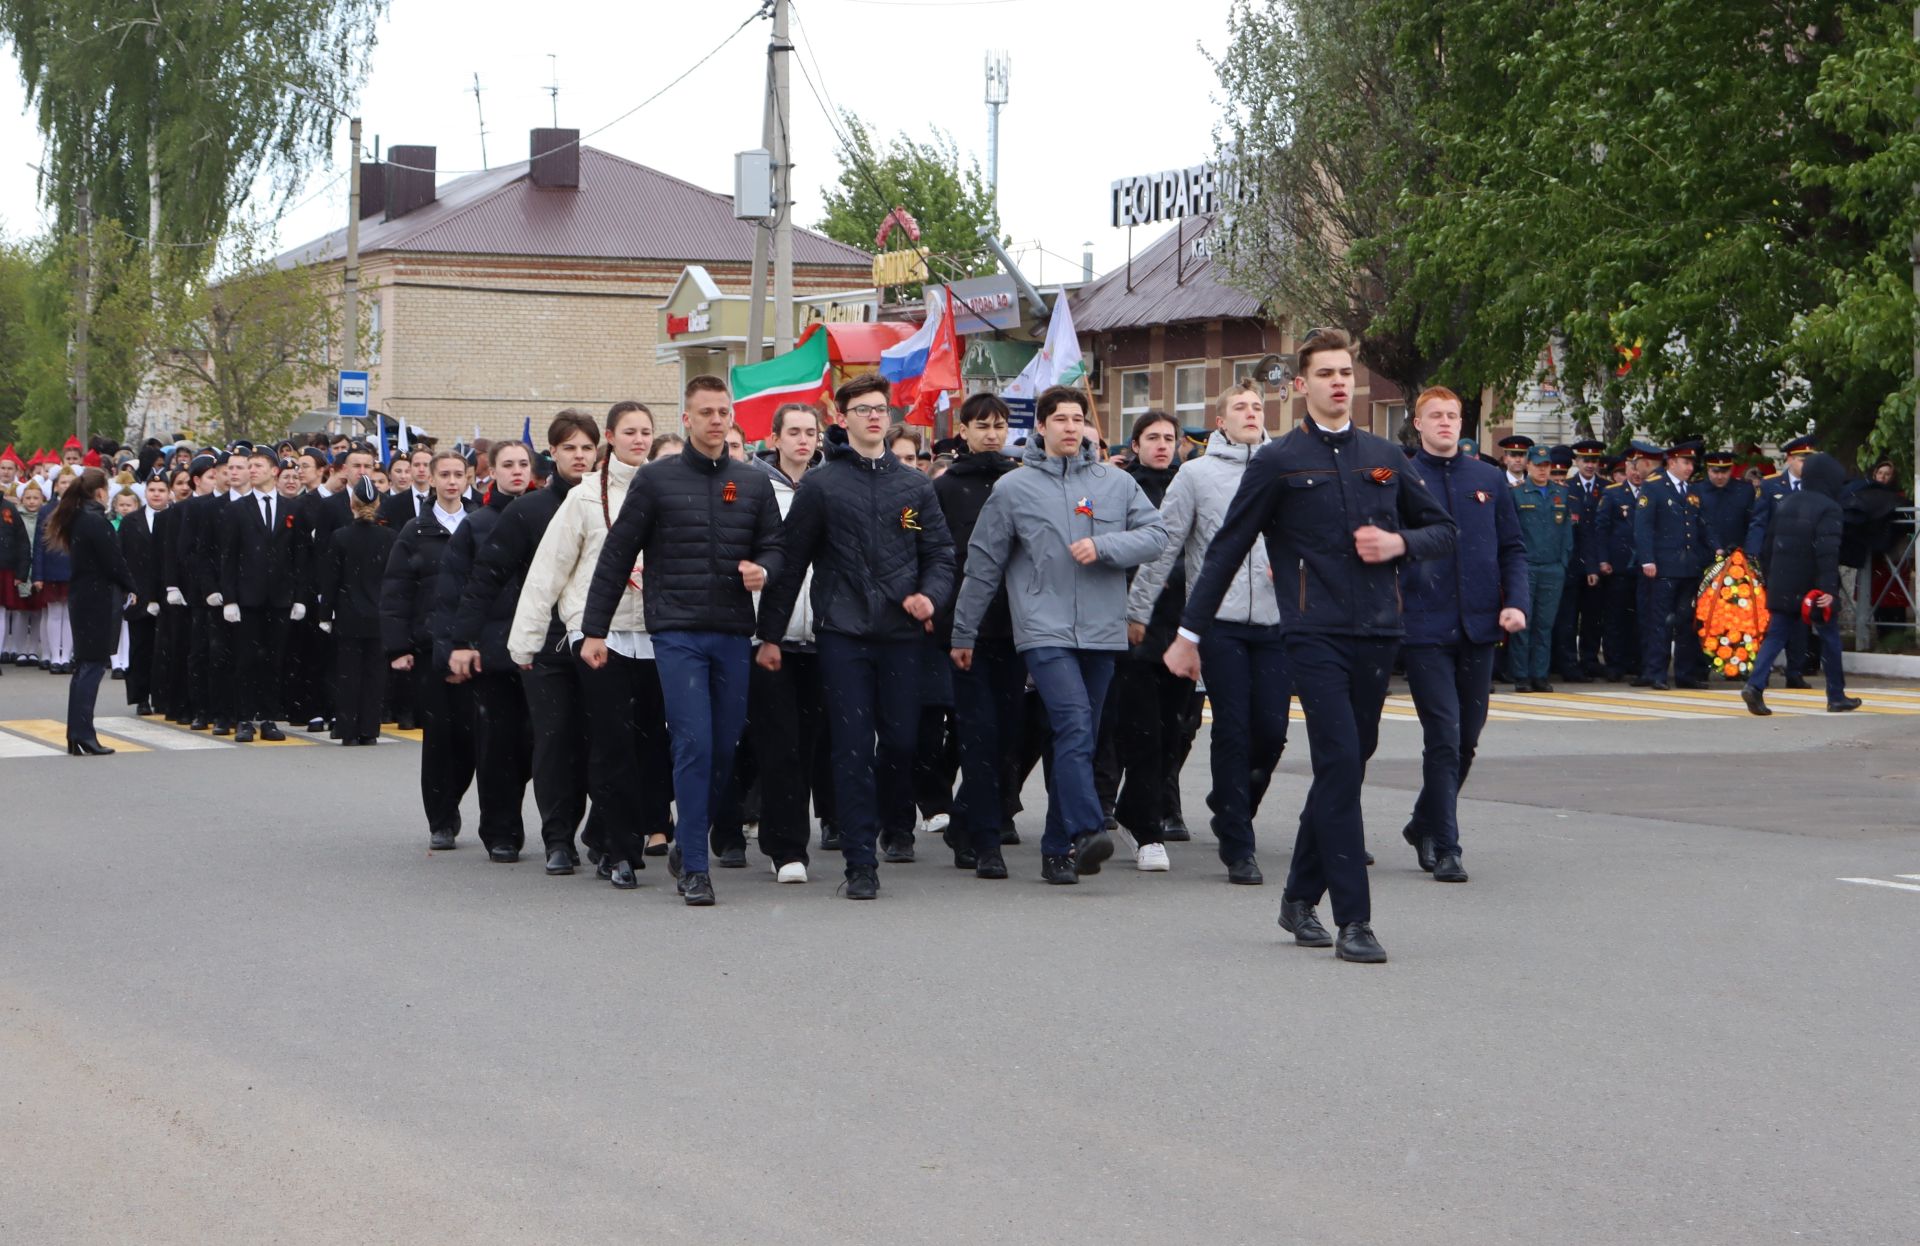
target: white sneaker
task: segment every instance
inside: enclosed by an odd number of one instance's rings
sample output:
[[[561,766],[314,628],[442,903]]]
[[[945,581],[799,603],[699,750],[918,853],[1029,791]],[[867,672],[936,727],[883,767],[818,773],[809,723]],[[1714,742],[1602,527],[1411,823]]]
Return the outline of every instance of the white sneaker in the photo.
[[[809,880],[805,863],[795,861],[779,867],[776,875],[778,883],[785,884],[804,884]]]
[[[924,826],[924,833],[928,835],[940,835],[950,824],[949,814],[939,813],[926,820]]]
[[[1166,872],[1170,870],[1170,860],[1164,845],[1159,843],[1151,843],[1139,846],[1136,855],[1137,870],[1141,872]]]

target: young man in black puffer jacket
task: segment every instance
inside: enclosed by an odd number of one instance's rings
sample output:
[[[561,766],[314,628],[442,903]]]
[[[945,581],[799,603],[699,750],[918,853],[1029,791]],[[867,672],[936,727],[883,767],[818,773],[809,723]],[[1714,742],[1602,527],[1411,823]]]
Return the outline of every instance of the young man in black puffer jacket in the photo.
[[[797,490],[781,537],[782,573],[772,579],[759,611],[760,665],[777,671],[781,658],[779,647],[806,568],[817,560],[811,591],[823,680],[834,707],[830,720],[837,815],[844,845],[848,899],[873,899],[878,891],[876,848],[882,809],[911,802],[910,782],[919,716],[922,661],[936,607],[950,599],[954,585],[952,541],[931,480],[897,460],[886,447],[890,388],[883,377],[869,373],[844,383],[836,393],[836,406],[847,424],[830,430],[825,463],[807,473]]]
[[[583,614],[581,659],[597,670],[608,662],[605,638],[637,558],[644,552],[644,623],[653,639],[672,742],[678,833],[670,860],[688,906],[711,906],[715,900],[708,868],[710,825],[731,776],[746,718],[755,616],[753,597],[781,567],[776,541],[781,521],[772,483],[764,471],[730,458],[725,435],[733,423],[729,390],[717,376],[696,376],[688,383],[682,420],[688,440],[679,454],[657,460],[637,473],[602,548]]]

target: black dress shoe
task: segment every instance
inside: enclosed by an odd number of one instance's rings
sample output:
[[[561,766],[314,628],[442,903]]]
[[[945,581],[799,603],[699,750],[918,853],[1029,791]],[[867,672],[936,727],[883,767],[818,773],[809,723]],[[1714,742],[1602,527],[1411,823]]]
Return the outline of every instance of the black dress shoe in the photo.
[[[1810,685],[1807,679],[1800,675],[1789,674],[1786,679],[1786,685],[1787,689],[1805,690],[1809,689]]]
[[[1516,683],[1513,689],[1514,694],[1525,694],[1532,691],[1532,687],[1530,683]]]
[[[396,720],[396,729],[402,731],[409,731],[417,729],[417,724],[413,718],[404,716]]]
[[[1318,948],[1331,946],[1334,940],[1318,919],[1313,905],[1301,900],[1283,900],[1277,923],[1294,936],[1296,944],[1303,947]]]
[[[608,879],[614,888],[626,890],[636,889],[638,885],[634,870],[630,862],[623,860],[608,863]]]
[[[1652,681],[1646,685],[1652,691],[1664,692],[1669,691],[1669,686],[1666,682],[1658,681]]]
[[[1432,837],[1418,834],[1414,825],[1410,822],[1403,830],[1403,839],[1416,849],[1419,866],[1423,871],[1431,873],[1435,867],[1435,851]]]
[[[1764,695],[1761,690],[1748,685],[1742,688],[1741,695],[1743,701],[1751,714],[1758,716],[1770,716],[1773,711],[1765,704]]]
[[[572,875],[575,870],[575,863],[565,848],[554,848],[548,853],[545,868],[546,873],[553,876]]]
[[[714,857],[715,864],[722,868],[735,869],[745,869],[747,864],[747,858],[744,846],[738,846],[727,849]]]
[[[1182,817],[1176,816],[1167,818],[1163,824],[1161,837],[1163,842],[1191,842],[1191,834]]]
[[[1228,865],[1228,881],[1233,884],[1246,885],[1262,885],[1264,881],[1263,875],[1258,866],[1255,858],[1250,855]]]
[[[286,736],[275,722],[270,720],[259,723],[258,738],[263,741],[284,741]]]
[[[882,833],[879,837],[879,849],[881,858],[884,862],[892,864],[903,864],[915,862],[914,837],[909,833]]]
[[[694,871],[686,874],[678,883],[678,890],[688,907],[709,907],[715,905],[716,898],[709,873],[702,871]]]
[[[679,842],[676,840],[671,843],[667,857],[668,868],[671,876],[677,879],[681,879],[683,875],[683,856]]]
[[[1462,865],[1460,855],[1456,852],[1450,852],[1438,858],[1433,869],[1433,876],[1436,881],[1455,883],[1463,883],[1468,881],[1468,875]]]
[[[1336,947],[1336,955],[1338,959],[1359,963],[1385,963],[1388,957],[1366,922],[1353,922],[1341,926]]]
[[[980,856],[974,866],[975,878],[985,879],[1003,880],[1009,877],[1006,864],[1002,856],[997,853],[989,856]]]
[[[1071,885],[1078,883],[1078,874],[1071,855],[1043,855],[1041,876],[1045,882],[1055,885]]]
[[[1531,690],[1535,693],[1542,693],[1549,694],[1554,691],[1553,685],[1543,680],[1537,680],[1532,683]]]
[[[1650,685],[1652,681],[1640,676],[1634,676],[1628,681],[1630,687],[1646,687]]]
[[[435,830],[430,832],[430,850],[451,850],[455,848],[457,832],[452,830]]]
[[[96,739],[87,741],[68,739],[68,755],[93,756],[111,755],[116,751],[103,745]]]
[[[1001,831],[1000,842],[1002,846],[1018,846],[1021,842],[1020,835],[1015,822],[1011,817],[1004,821]]]
[[[596,871],[596,876],[603,881],[611,879],[613,864],[610,858],[602,857],[597,864]]]
[[[307,733],[321,733],[327,731],[328,727],[326,720],[320,717],[316,717],[309,720],[306,726]]]
[[[1077,876],[1086,876],[1099,873],[1102,864],[1113,855],[1114,848],[1112,838],[1104,830],[1082,834],[1074,838],[1074,868]]]
[[[875,900],[879,892],[879,883],[876,866],[867,865],[850,865],[845,869],[844,895],[851,900]]]
[[[963,848],[953,852],[954,867],[961,870],[976,869],[978,865],[978,858],[975,852],[970,848]]]
[[[193,731],[199,731],[208,730],[210,725],[209,720],[204,716],[196,716],[191,720],[189,729]]]
[[[823,851],[829,851],[836,852],[843,851],[843,840],[837,829],[830,823],[823,821],[820,828],[820,845]]]
[[[645,856],[663,856],[668,855],[671,841],[663,840],[658,843],[649,842],[642,851]]]
[[[1692,690],[1707,690],[1710,686],[1707,680],[1700,679],[1676,679],[1676,686],[1681,689]]]
[[[252,743],[255,737],[254,725],[249,722],[241,722],[233,729],[234,743],[239,744]],[[217,728],[215,734],[220,734]]]
[[[136,715],[142,717],[149,717],[154,715],[154,710],[150,702],[144,701],[140,701],[136,707]]]
[[[488,849],[489,860],[494,863],[510,864],[519,862],[520,856],[518,850],[507,846],[495,846]]]
[[[1850,697],[1844,697],[1837,700],[1830,700],[1825,708],[1831,713],[1848,712],[1860,707],[1863,703],[1860,698]]]
[[[358,738],[358,743],[363,746],[372,746],[378,744],[378,736],[363,736]]]

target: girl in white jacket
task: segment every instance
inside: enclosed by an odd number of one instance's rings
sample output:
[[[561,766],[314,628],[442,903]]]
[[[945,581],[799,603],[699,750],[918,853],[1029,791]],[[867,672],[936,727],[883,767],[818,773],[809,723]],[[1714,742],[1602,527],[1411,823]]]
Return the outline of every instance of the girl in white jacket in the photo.
[[[609,411],[603,462],[570,492],[546,530],[523,584],[508,640],[509,655],[525,669],[546,637],[551,612],[557,610],[576,659],[589,733],[588,794],[608,825],[608,846],[600,870],[618,889],[636,888],[635,869],[644,868],[643,854],[664,854],[669,833],[672,774],[663,703],[651,640],[644,628],[641,564],[636,560],[607,637],[610,661],[598,671],[578,661],[584,606],[606,534],[620,510],[634,474],[646,463],[654,432],[651,412],[639,403],[626,402]]]

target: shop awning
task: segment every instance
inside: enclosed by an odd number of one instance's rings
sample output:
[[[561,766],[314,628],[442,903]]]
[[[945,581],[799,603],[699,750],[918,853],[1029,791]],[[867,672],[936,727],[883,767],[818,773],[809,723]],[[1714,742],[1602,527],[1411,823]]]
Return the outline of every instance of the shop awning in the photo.
[[[835,365],[877,365],[884,349],[905,340],[918,329],[918,325],[900,322],[879,322],[875,323],[817,323],[808,327],[795,343],[796,347],[806,342],[817,332],[825,331],[828,335],[829,359]]]

